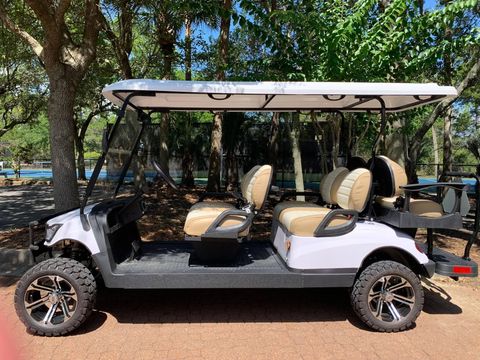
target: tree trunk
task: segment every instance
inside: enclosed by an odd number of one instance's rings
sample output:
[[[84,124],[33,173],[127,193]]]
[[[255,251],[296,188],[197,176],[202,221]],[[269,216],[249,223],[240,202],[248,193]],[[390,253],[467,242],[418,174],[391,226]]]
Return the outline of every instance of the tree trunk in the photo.
[[[168,141],[170,133],[170,118],[169,113],[163,113],[161,122],[160,127],[160,147],[159,162],[162,168],[168,173],[169,171],[169,150]]]
[[[220,191],[220,169],[222,150],[221,151],[222,128],[222,113],[215,113],[211,137],[211,149],[209,159],[209,171],[208,176],[207,191]],[[230,14],[232,4],[231,0],[223,0],[223,11],[224,13],[221,20],[220,29],[219,42],[218,65],[216,76],[216,80],[221,81],[225,81],[225,70],[227,66],[228,58],[228,54],[229,32],[231,15]]]
[[[187,81],[191,81],[192,79],[192,50],[191,27],[191,21],[190,17],[187,16],[185,20],[185,80]]]
[[[405,125],[403,119],[395,119],[391,125],[391,130],[389,134],[385,136],[384,148],[384,152],[381,152],[388,157],[402,166],[404,166],[405,162],[404,154],[405,154],[404,150],[406,145],[404,142],[405,138],[402,133],[402,129]]]
[[[337,168],[339,166],[338,159],[340,147],[340,142],[341,126],[337,120],[338,119],[331,119],[330,124],[330,130],[332,145],[332,161],[333,169]]]
[[[188,187],[194,187],[193,164],[193,158],[190,134],[188,132],[185,137],[189,143],[184,147],[184,151],[182,155],[182,176],[181,185]],[[191,20],[188,15],[185,19],[185,81],[192,81],[192,51],[191,28]],[[188,122],[187,131],[189,131],[191,124],[191,116],[187,114],[188,118],[186,121]]]
[[[193,187],[194,185],[193,166],[193,159],[192,152],[190,146],[187,146],[183,154],[182,161],[182,177],[181,184],[184,186],[189,187]]]
[[[170,17],[161,13],[159,16],[159,27],[158,31],[165,31],[161,33],[159,41],[162,54],[164,67],[163,70],[163,80],[171,80],[173,71],[172,67],[175,55],[175,48],[176,32],[170,21],[171,21]],[[169,149],[168,142],[170,135],[170,117],[169,113],[163,113],[160,128],[160,149],[159,162],[163,169],[168,173],[169,171]]]
[[[214,116],[214,118],[211,136],[211,147],[209,161],[209,167],[207,187],[207,191],[219,191],[221,183],[220,182],[221,158],[222,152],[221,144],[222,134],[222,121],[223,117],[222,114],[217,112]]]
[[[278,160],[279,142],[280,120],[280,113],[274,112],[272,116],[271,128],[269,141],[268,146],[268,151],[269,163],[272,167],[272,171],[273,175],[272,179],[272,183],[275,183],[276,178],[276,174],[278,167]]]
[[[91,111],[88,115],[86,120],[81,126],[80,131],[76,130],[75,142],[76,146],[77,155],[77,159],[78,179],[81,180],[86,180],[85,166],[84,151],[84,141],[87,130],[90,124],[94,117],[104,111],[101,105],[98,110]]]
[[[296,114],[291,115],[292,120],[292,124],[289,130],[290,139],[292,148],[292,154],[294,166],[294,171],[296,191],[300,192],[304,192],[304,183],[302,165],[300,146],[300,124],[299,117],[298,113],[294,113]],[[297,196],[297,201],[305,201],[305,196]]]
[[[327,150],[326,147],[325,132],[323,128],[321,123],[318,121],[316,113],[312,111],[310,115],[311,115],[312,122],[315,130],[315,139],[317,144],[318,150],[320,157],[320,164],[321,174],[326,175],[328,172]]]
[[[127,161],[126,160],[129,155],[132,148],[133,149],[135,139],[141,127],[140,123],[138,121],[138,116],[136,112],[132,111],[127,111],[125,115],[126,133],[126,138],[125,139],[126,143],[125,149],[128,149],[123,161]],[[136,154],[134,154],[130,167],[133,173],[133,178],[134,184],[137,189],[142,189],[146,185],[145,170],[146,165],[144,157],[140,157]]]
[[[61,76],[55,79],[50,78],[50,95],[48,101],[49,132],[51,147],[52,170],[54,179],[54,186],[53,190],[54,196],[55,210],[60,211],[79,206],[78,186],[76,175],[74,147],[75,131],[73,118],[74,110],[74,102],[76,90],[74,86],[66,79]]]
[[[452,109],[451,107],[447,110],[444,122],[444,131],[443,154],[443,172],[449,171],[449,172],[453,171],[453,164],[452,141]]]
[[[435,162],[434,170],[434,174],[436,179],[438,179],[438,172],[439,156],[439,152],[437,136],[435,125],[432,125],[432,138],[434,157],[434,164]]]
[[[83,35],[81,41],[73,42],[71,34],[73,29],[69,29],[70,21],[66,22],[67,13],[72,1],[63,1],[47,2],[31,0],[24,1],[31,9],[34,15],[29,23],[37,19],[43,30],[35,32],[43,35],[42,41],[38,40],[11,20],[6,13],[4,5],[0,5],[0,19],[5,26],[29,46],[43,65],[49,78],[49,88],[48,111],[52,166],[52,170],[54,178],[54,201],[56,210],[65,210],[79,205],[74,149],[75,129],[73,118],[76,90],[91,63],[95,59],[97,42],[100,27],[99,18],[99,0],[86,0],[84,11],[81,16],[77,13],[76,29],[83,27]],[[76,15],[69,14],[69,19]]]
[[[226,154],[226,162],[225,166],[227,174],[226,178],[227,182],[227,191],[233,191],[238,188],[238,171],[237,160],[235,154],[235,149],[229,149]]]

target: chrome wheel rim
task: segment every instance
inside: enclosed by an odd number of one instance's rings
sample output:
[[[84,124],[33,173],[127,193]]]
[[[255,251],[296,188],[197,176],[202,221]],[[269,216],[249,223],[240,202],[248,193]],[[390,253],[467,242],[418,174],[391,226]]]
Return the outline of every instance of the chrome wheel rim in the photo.
[[[368,302],[369,308],[373,315],[378,319],[385,322],[399,322],[405,319],[412,311],[416,301],[414,289],[410,283],[404,277],[397,275],[391,275],[387,276],[384,276],[377,280],[371,288],[368,295]]]
[[[47,275],[35,279],[28,287],[25,293],[24,300],[24,306],[27,313],[34,321],[44,326],[54,326],[63,324],[73,316],[77,308],[78,299],[77,294],[72,284],[64,278],[58,275]]]

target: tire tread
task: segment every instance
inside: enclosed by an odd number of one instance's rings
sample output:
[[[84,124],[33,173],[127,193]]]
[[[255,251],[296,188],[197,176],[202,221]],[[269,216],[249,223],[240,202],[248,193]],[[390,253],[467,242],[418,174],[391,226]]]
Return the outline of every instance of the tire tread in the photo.
[[[15,293],[14,298],[15,307],[17,314],[30,333],[42,336],[62,336],[75,330],[88,318],[92,311],[96,300],[96,283],[92,274],[88,268],[76,260],[68,258],[54,258],[43,261],[27,271],[18,282]],[[32,325],[22,308],[23,304],[24,292],[31,282],[38,277],[38,273],[51,271],[52,270],[61,272],[72,278],[76,283],[79,289],[77,306],[77,310],[80,314],[67,328],[59,329],[43,330]]]
[[[394,261],[380,261],[372,264],[362,271],[356,282],[355,282],[351,292],[351,302],[353,310],[362,321],[369,327],[380,332],[397,332],[409,329],[413,324],[415,320],[421,313],[423,306],[423,290],[419,279],[409,268],[404,265]],[[373,279],[384,274],[392,271],[401,272],[405,272],[413,274],[417,280],[421,290],[421,294],[415,294],[420,299],[412,311],[414,312],[411,321],[407,322],[399,327],[386,328],[380,326],[371,320],[367,313],[371,312],[368,308],[369,304],[362,301],[362,294],[369,290],[367,287]]]

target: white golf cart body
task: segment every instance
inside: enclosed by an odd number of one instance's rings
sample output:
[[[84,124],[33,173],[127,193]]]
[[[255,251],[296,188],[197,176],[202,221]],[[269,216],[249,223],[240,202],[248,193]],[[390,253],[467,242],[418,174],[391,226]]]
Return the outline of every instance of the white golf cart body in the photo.
[[[371,255],[379,252],[390,254],[396,260],[407,264],[419,274],[430,277],[435,272],[435,264],[425,253],[424,248],[405,232],[371,218],[359,219],[352,231],[338,236],[304,237],[291,234],[274,219],[271,242],[253,240],[242,243],[238,262],[227,265],[207,266],[192,263],[190,257],[194,252],[193,245],[187,240],[142,244],[142,256],[134,259],[128,255],[131,246],[140,241],[135,221],[143,215],[143,205],[139,196],[138,199],[113,199],[90,205],[51,218],[46,222],[47,234],[44,246],[51,247],[66,239],[85,246],[98,267],[107,287],[137,288],[233,288],[264,287],[268,288],[289,287],[351,287],[359,271]],[[347,83],[253,82],[200,82],[141,80],[126,80],[107,86],[102,94],[113,103],[122,107],[119,119],[127,108],[139,111],[303,111],[396,112],[457,96],[454,88],[432,84]],[[87,195],[96,180],[94,174]]]
[[[95,303],[96,281],[94,276],[99,274],[108,288],[305,288],[338,287],[350,288],[352,307],[360,319],[372,329],[389,332],[409,329],[420,313],[424,296],[420,276],[431,277],[434,273],[455,278],[462,276],[477,277],[479,266],[469,258],[470,248],[476,239],[480,225],[480,177],[474,174],[450,173],[446,176],[472,177],[476,179],[476,205],[474,230],[461,258],[433,246],[433,229],[457,229],[463,226],[460,205],[466,186],[462,183],[408,184],[404,169],[390,159],[375,154],[376,145],[386,126],[386,113],[402,111],[456,96],[455,88],[432,84],[243,82],[204,82],[129,80],[107,86],[102,94],[120,108],[117,118],[104,139],[103,150],[90,179],[80,208],[55,214],[30,224],[31,249],[34,257],[45,252],[51,256],[26,272],[17,284],[15,299],[16,312],[23,323],[34,334],[54,336],[67,334],[80,326],[90,314]],[[318,203],[284,200],[293,194],[285,191],[273,211],[271,239],[254,239],[249,232],[269,195],[273,171],[270,165],[257,165],[243,176],[240,193],[204,193],[190,209],[184,226],[185,238],[172,241],[143,242],[136,223],[145,214],[141,192],[125,198],[117,196],[146,126],[150,123],[151,112],[200,111],[334,112],[342,116],[343,112],[371,112],[380,114],[380,130],[372,148],[372,157],[368,163],[352,170],[337,168],[325,176]],[[124,161],[113,196],[93,204],[87,203],[127,108],[137,112],[140,127],[128,158]],[[434,186],[448,188],[455,203],[444,208],[433,200],[411,196]],[[176,188],[175,182],[161,166],[153,161],[157,173],[171,188]],[[427,228],[427,243],[416,242],[413,237],[417,228]],[[203,200],[231,195],[236,204]],[[40,240],[34,235],[36,230],[45,230],[45,237]],[[54,247],[61,251],[52,257]],[[324,194],[327,185],[331,188]]]

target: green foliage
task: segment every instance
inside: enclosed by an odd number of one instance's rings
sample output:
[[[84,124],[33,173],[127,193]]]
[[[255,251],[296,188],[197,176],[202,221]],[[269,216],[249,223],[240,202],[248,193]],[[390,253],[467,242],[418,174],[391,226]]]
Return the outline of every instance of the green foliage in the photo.
[[[48,128],[48,121],[46,116],[41,116],[36,122],[28,124],[22,124],[17,126],[3,136],[0,142],[0,159],[4,160],[7,159],[11,160],[14,159],[29,162],[35,159],[46,159],[50,156]]]
[[[45,85],[46,79],[41,68],[37,60],[31,56],[30,50],[23,43],[19,43],[16,37],[4,27],[0,27],[0,138],[9,131],[19,124],[33,123],[38,120],[40,115],[45,111],[45,102],[47,90]]]
[[[226,76],[230,80],[369,81],[458,83],[478,56],[480,39],[478,0],[456,0],[439,3],[435,9],[421,10],[418,0],[393,0],[386,2],[375,0],[360,0],[352,2],[341,0],[295,0],[259,1],[239,0],[234,2]],[[165,47],[173,44],[172,79],[185,79],[185,52],[192,46],[193,78],[197,80],[213,80],[217,69],[218,43],[217,33],[222,3],[216,0],[190,1],[164,1],[109,0],[100,2],[102,11],[112,30],[122,40],[134,78],[161,78],[165,71]],[[16,148],[26,159],[35,156],[48,157],[48,129],[45,115],[48,81],[39,62],[32,55],[31,51],[4,27],[0,27],[0,157],[10,157]],[[75,119],[78,132],[88,119],[94,114],[85,136],[86,158],[97,156],[100,148],[103,129],[111,113],[109,106],[100,95],[102,87],[121,78],[121,66],[107,34],[103,30],[98,39],[97,58],[81,82],[76,100]],[[213,116],[208,113],[171,114],[171,148],[174,153],[194,152],[197,160],[207,153],[210,125]],[[456,160],[474,161],[466,149],[477,139],[480,98],[478,78],[455,104],[454,139]],[[351,115],[354,120],[353,137],[358,139],[367,128],[358,151],[367,155],[375,134],[375,115]],[[429,115],[433,107],[429,106],[391,116],[389,120],[404,123],[401,131],[408,137],[412,136]],[[41,28],[25,5],[17,1],[7,1],[10,15],[22,27],[38,38],[43,38]],[[269,115],[249,114],[240,129],[225,122],[224,141],[234,145],[236,133],[246,131],[254,123],[269,122]],[[72,3],[66,19],[74,43],[81,41],[83,19],[77,16],[82,4]],[[131,34],[125,31],[121,8],[126,5],[131,9],[132,25]],[[431,135],[424,138],[424,161],[432,161]],[[193,38],[185,40],[185,20],[191,20]],[[446,77],[445,57],[452,58],[451,77]],[[248,153],[254,144],[239,144]],[[302,121],[308,121],[309,117],[302,117]]]

